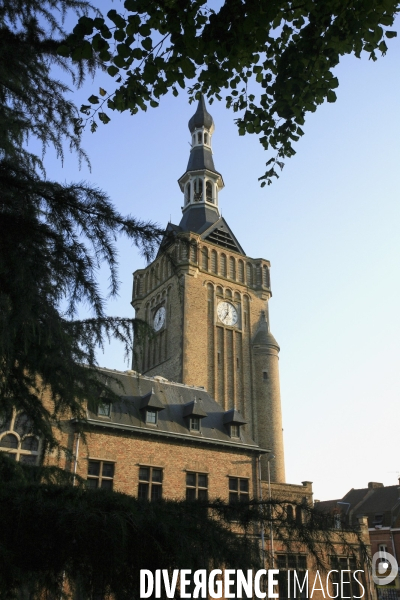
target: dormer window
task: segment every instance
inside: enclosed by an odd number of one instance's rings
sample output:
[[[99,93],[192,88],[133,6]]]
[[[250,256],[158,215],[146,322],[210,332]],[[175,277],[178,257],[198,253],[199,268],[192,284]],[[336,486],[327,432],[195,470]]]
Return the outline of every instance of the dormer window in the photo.
[[[200,430],[200,418],[195,416],[194,416],[190,418],[190,430],[199,432]]]
[[[233,438],[240,439],[240,427],[246,424],[245,420],[239,412],[235,409],[231,409],[226,411],[223,418],[223,421],[226,427],[226,430],[230,437]]]
[[[237,424],[231,424],[230,427],[230,434],[231,438],[240,438],[240,426]]]
[[[99,404],[97,411],[98,416],[110,417],[111,411],[111,403],[107,402],[103,402]]]
[[[156,425],[157,423],[157,412],[156,410],[148,409],[146,411],[146,423]]]
[[[194,400],[188,403],[183,406],[183,416],[186,421],[188,428],[190,432],[201,432],[201,419],[206,417],[207,413],[203,410],[200,402],[195,398]]]

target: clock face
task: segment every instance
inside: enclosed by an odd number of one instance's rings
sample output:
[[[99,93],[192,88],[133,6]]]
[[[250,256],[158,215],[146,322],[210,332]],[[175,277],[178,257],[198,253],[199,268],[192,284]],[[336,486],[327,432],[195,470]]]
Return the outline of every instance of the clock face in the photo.
[[[230,326],[234,326],[238,321],[238,314],[236,308],[230,303],[225,301],[221,301],[218,305],[217,310],[218,317],[223,324]]]
[[[154,319],[154,329],[155,331],[159,331],[163,326],[165,322],[165,320],[166,312],[165,307],[160,307],[155,314]]]

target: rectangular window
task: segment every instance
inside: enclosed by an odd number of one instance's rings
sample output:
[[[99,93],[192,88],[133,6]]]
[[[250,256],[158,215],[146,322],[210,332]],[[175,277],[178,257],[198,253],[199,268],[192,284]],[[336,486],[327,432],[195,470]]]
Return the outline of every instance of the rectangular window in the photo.
[[[241,501],[245,502],[249,500],[249,481],[248,479],[229,477],[229,503],[233,503]]]
[[[200,418],[198,417],[191,417],[190,420],[190,430],[193,431],[200,431]]]
[[[186,500],[208,500],[208,474],[187,472],[186,477]]]
[[[343,593],[343,598],[352,598],[361,597],[360,588],[358,583],[353,576],[353,571],[357,570],[357,564],[354,557],[344,557],[330,556],[330,563],[331,569],[339,571],[336,573],[332,573],[332,582],[339,585],[338,590],[342,585]],[[358,573],[356,578],[359,578],[363,573]],[[342,584],[341,581],[341,575],[342,577]],[[343,573],[339,572],[343,571]]]
[[[239,438],[240,436],[240,426],[236,424],[232,424],[231,426],[230,424],[230,434],[232,438]]]
[[[109,417],[111,413],[111,403],[107,402],[99,404],[97,412],[98,416],[102,416]]]
[[[114,463],[110,462],[94,460],[89,460],[88,465],[88,474],[87,478],[86,487],[91,488],[98,488],[107,489],[111,490],[113,488],[114,468]]]
[[[285,600],[289,598],[298,599],[308,598],[307,580],[306,578],[307,566],[306,555],[296,554],[277,554],[277,567],[280,572],[278,577],[279,587],[279,596],[280,600]]]
[[[139,477],[138,498],[146,500],[156,500],[162,498],[162,487],[163,473],[162,469],[153,467],[139,467]]]
[[[157,411],[153,410],[147,410],[146,413],[146,423],[153,424],[157,424]]]

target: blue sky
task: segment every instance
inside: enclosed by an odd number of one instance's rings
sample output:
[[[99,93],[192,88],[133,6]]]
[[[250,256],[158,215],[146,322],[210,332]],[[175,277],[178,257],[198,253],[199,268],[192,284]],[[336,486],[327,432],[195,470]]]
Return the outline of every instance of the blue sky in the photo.
[[[280,179],[262,190],[257,180],[268,158],[254,134],[239,138],[232,114],[219,102],[210,107],[216,126],[213,142],[215,166],[224,176],[225,186],[219,197],[220,209],[248,256],[270,259],[273,297],[270,303],[271,330],[281,346],[280,367],[287,477],[288,482],[314,481],[315,498],[323,500],[343,496],[350,488],[366,487],[369,481],[379,481],[394,486],[400,474],[399,423],[400,357],[400,198],[399,187],[400,161],[400,45],[398,39],[388,40],[389,54],[375,62],[347,56],[336,70],[340,85],[336,104],[325,104],[306,118],[305,135],[296,145],[297,155],[287,161]],[[85,131],[83,145],[91,159],[92,172],[84,166],[80,172],[75,156],[67,154],[63,167],[49,152],[46,159],[48,176],[63,181],[86,180],[106,190],[119,210],[164,226],[170,220],[180,222],[182,199],[177,180],[186,169],[190,141],[187,122],[194,111],[184,90],[178,98],[168,95],[158,108],[134,116],[112,114],[112,121],[94,134]],[[107,307],[110,315],[134,316],[130,304],[133,271],[145,263],[127,240],[119,240],[121,295]],[[98,356],[100,365],[121,370],[128,368],[119,345],[114,343]],[[102,74],[73,96],[78,105],[101,86],[110,90],[110,79]],[[107,272],[99,271],[100,282],[106,294]]]

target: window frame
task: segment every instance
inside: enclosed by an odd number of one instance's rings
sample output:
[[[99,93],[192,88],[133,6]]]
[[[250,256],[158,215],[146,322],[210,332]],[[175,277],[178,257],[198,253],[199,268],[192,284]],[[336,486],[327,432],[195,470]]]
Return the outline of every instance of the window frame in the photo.
[[[189,418],[189,431],[191,432],[200,433],[201,431],[201,421],[200,417],[193,415],[192,414]],[[199,425],[197,426],[199,427],[194,427],[195,424]]]
[[[0,446],[0,451],[8,455],[12,460],[26,464],[32,464],[36,466],[39,464],[39,459],[41,451],[41,441],[39,437],[35,435],[28,429],[19,433],[16,428],[18,419],[23,415],[26,417],[25,413],[13,410],[11,417],[2,424],[2,426],[7,425],[8,428],[4,427],[4,430],[0,432],[0,442],[9,435],[13,435],[17,441],[17,446],[15,447]],[[34,438],[37,442],[37,450],[32,450],[21,447],[28,438]],[[34,459],[33,461],[28,459]]]
[[[95,486],[91,486],[87,485],[87,489],[104,489],[113,490],[114,486],[115,468],[115,461],[107,459],[96,459],[88,458],[88,472],[86,481],[97,481],[99,485]],[[90,463],[99,464],[99,475],[89,474]],[[112,465],[112,476],[107,475],[103,475],[103,469],[104,465]],[[102,485],[103,481],[106,482],[112,482],[110,487]]]
[[[228,484],[229,504],[234,504],[238,502],[244,502],[250,500],[250,478],[246,477],[228,476]],[[247,482],[247,490],[240,489],[242,483]],[[231,485],[233,481],[237,481],[237,489],[235,490]]]
[[[208,490],[209,480],[208,473],[191,471],[186,471],[186,501],[197,500],[201,500],[208,501]],[[188,484],[188,475],[195,475],[195,484],[193,485]],[[199,476],[202,476],[206,478],[206,486],[200,485],[199,482]],[[195,498],[188,498],[188,490],[194,490],[195,494]],[[199,492],[202,492],[205,491],[205,498],[199,498]]]
[[[154,409],[153,411],[151,408],[147,408],[146,411],[145,420],[146,424],[151,425],[157,425],[158,423],[158,411]],[[150,414],[153,415],[154,415],[154,421],[149,420],[149,418],[148,418]]]
[[[304,586],[304,578],[308,568],[307,563],[307,554],[297,553],[277,553],[276,558],[279,571],[278,581],[279,589],[279,598],[282,600],[288,600],[288,572],[296,572],[300,585]],[[294,600],[308,598],[308,589],[304,589],[300,592],[296,587],[296,596],[293,595],[294,589],[294,577],[291,576],[291,582],[290,597]]]
[[[338,583],[341,590],[344,590],[343,597],[347,597],[350,600],[359,598],[361,589],[358,581],[354,579],[353,574],[357,569],[356,557],[329,555],[330,569],[337,572],[332,572],[332,583]],[[348,577],[348,581],[341,580],[341,576],[344,577],[344,576]],[[365,583],[363,580],[361,572],[361,579],[365,588]],[[343,589],[345,585],[346,589]]]
[[[234,424],[230,424],[230,437],[234,439],[240,439],[240,425],[238,424],[232,423]]]
[[[100,402],[97,408],[97,416],[110,418],[111,416],[111,402]],[[101,410],[105,410],[102,413]]]
[[[153,501],[158,500],[162,498],[162,492],[164,476],[164,471],[163,467],[161,467],[150,465],[139,465],[138,482],[138,499],[142,500]],[[141,470],[149,469],[148,480],[141,478]],[[153,471],[160,471],[160,481],[153,481]],[[157,497],[153,497],[153,489],[160,489],[160,493],[157,492]],[[144,486],[147,486],[147,493],[143,494]]]

